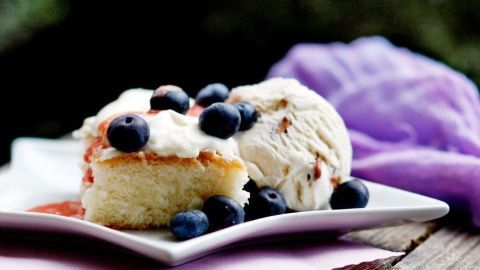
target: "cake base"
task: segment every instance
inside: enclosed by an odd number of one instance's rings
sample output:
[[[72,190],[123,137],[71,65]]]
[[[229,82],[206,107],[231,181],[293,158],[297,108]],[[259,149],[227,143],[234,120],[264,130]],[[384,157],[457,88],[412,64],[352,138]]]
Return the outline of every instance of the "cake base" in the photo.
[[[247,202],[250,193],[242,190],[244,184],[249,180],[246,169],[242,162],[238,160],[228,160],[212,151],[202,151],[197,158],[180,158],[175,156],[165,157],[159,156],[154,153],[139,153],[123,154],[104,160],[96,157],[91,164],[94,179],[94,183],[84,182],[82,204],[85,209],[85,220],[111,227],[126,229],[143,229],[161,227],[169,224],[172,217],[178,212],[193,209],[200,209],[207,198],[216,195],[224,195],[232,198],[243,204]]]

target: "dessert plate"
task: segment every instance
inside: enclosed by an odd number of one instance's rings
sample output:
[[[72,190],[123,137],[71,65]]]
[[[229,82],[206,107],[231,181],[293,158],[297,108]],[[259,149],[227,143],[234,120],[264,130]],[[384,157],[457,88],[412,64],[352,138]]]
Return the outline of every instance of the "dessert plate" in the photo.
[[[160,261],[168,265],[177,265],[233,245],[244,244],[252,241],[273,240],[304,236],[311,237],[334,237],[351,230],[431,220],[445,215],[449,209],[448,205],[441,201],[390,187],[365,181],[370,193],[370,201],[365,209],[329,210],[292,213],[255,220],[214,232],[186,241],[176,241],[167,230],[130,231],[120,231],[77,219],[46,214],[25,212],[27,209],[43,204],[69,200],[77,200],[81,176],[79,167],[82,148],[77,142],[70,140],[52,140],[23,138],[15,141],[12,148],[12,160],[10,167],[0,172],[0,227],[60,233],[67,233],[97,238]]]

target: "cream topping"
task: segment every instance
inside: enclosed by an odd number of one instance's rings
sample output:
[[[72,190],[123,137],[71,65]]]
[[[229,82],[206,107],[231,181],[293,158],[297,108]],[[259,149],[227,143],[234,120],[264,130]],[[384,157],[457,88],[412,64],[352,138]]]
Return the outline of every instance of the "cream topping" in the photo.
[[[89,117],[85,119],[81,128],[73,132],[73,136],[78,139],[93,138],[98,135],[98,126],[110,117],[117,114],[129,112],[147,112],[150,108],[150,98],[154,91],[140,88],[136,88],[134,89],[126,90],[114,101],[108,104],[100,110],[96,116]]]
[[[211,136],[200,130],[197,117],[183,115],[171,110],[167,110],[152,114],[138,114],[147,121],[150,129],[150,138],[148,143],[140,150],[144,152],[154,152],[161,156],[177,156],[181,158],[192,158],[197,157],[202,150],[210,150],[215,151],[225,157],[232,159],[236,157],[238,152],[238,148],[236,143],[232,138],[228,139],[222,139]],[[142,89],[131,89],[122,93],[118,99],[105,106],[97,115],[86,119],[82,128],[74,132],[75,138],[89,138],[97,136],[98,132],[98,126],[113,115],[130,112],[145,113],[150,109],[149,101],[153,91]],[[101,159],[107,159],[123,153],[110,146],[102,152]]]
[[[226,140],[207,135],[199,129],[198,118],[183,115],[171,110],[165,110],[153,115],[142,115],[149,125],[150,131],[150,138],[147,144],[140,150],[144,152],[154,152],[161,156],[176,156],[182,158],[194,158],[198,156],[202,150],[213,150],[220,154],[225,158],[232,159],[238,156],[238,150],[236,142],[231,138]],[[101,159],[108,159],[112,157],[124,153],[109,146],[102,154]]]

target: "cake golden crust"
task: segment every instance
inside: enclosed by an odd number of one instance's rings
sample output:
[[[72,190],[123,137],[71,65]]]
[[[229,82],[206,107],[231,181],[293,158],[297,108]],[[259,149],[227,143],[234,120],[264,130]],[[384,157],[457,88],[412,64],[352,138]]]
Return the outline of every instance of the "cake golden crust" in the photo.
[[[211,164],[227,169],[229,168],[234,169],[243,169],[246,167],[238,160],[234,159],[230,160],[224,159],[213,151],[201,151],[199,155],[195,158],[180,158],[176,156],[160,156],[154,152],[144,153],[143,152],[127,153],[110,158],[105,160],[99,161],[99,157],[94,157],[97,164],[101,164],[105,166],[115,167],[124,164],[128,164],[141,163],[145,165],[152,165],[173,164],[171,163],[181,164],[185,166],[199,165],[199,163],[204,166]]]

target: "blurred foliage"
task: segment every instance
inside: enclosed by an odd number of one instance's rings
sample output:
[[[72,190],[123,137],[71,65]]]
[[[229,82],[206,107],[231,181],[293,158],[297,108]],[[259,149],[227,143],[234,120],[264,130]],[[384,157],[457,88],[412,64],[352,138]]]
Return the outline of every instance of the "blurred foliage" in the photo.
[[[0,108],[0,113],[7,115],[18,108],[19,103],[33,113],[3,119],[5,128],[0,133],[0,164],[8,160],[8,149],[12,139],[19,136],[39,136],[56,137],[77,128],[85,116],[93,114],[122,90],[132,87],[152,88],[164,82],[174,83],[182,86],[192,95],[208,82],[220,81],[230,86],[252,83],[262,80],[271,65],[282,57],[290,47],[299,42],[322,43],[336,41],[348,42],[362,36],[382,35],[398,45],[442,61],[463,72],[480,85],[480,0],[367,0],[363,1],[329,0],[281,0],[143,1],[139,3],[131,1],[59,0],[0,0],[0,89],[16,102],[4,102]]]
[[[36,30],[38,30],[54,24],[62,20],[68,14],[68,3],[63,0],[0,0],[0,52],[22,41],[25,41],[32,37]]]
[[[372,1],[298,0],[228,0],[224,1],[206,1],[204,13],[197,18],[204,32],[221,40],[250,43],[250,48],[257,48],[255,54],[268,57],[273,62],[278,55],[273,43],[282,44],[298,42],[313,42],[350,41],[361,36],[382,35],[393,41],[396,45],[404,46],[442,61],[463,72],[478,84],[480,83],[480,29],[479,0],[434,0],[426,1],[408,0]],[[60,22],[68,14],[70,1],[65,0],[0,0],[0,51],[22,41],[28,40],[35,31]]]
[[[226,37],[242,37],[256,43],[258,48],[262,48],[276,34],[278,40],[295,40],[299,42],[329,42],[338,40],[349,41],[362,36],[381,35],[386,37],[398,45],[407,47],[442,61],[463,72],[478,84],[480,83],[480,18],[478,11],[480,7],[480,1],[472,0],[441,0],[419,1],[400,0],[382,1],[322,1],[308,0],[304,1],[253,0],[235,1],[222,1],[220,8],[215,8],[207,18],[204,27],[214,35]]]

